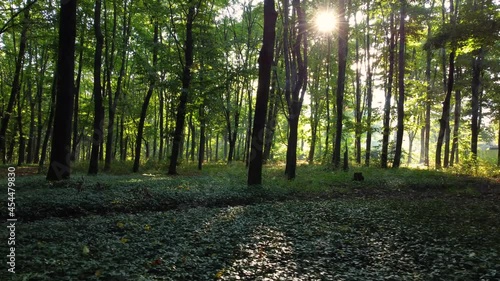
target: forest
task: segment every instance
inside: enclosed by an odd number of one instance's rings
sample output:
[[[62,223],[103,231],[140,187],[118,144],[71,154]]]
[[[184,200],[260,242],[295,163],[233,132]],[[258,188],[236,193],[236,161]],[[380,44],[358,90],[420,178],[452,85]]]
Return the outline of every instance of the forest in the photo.
[[[45,0],[9,0],[0,2],[0,173],[7,193],[0,213],[8,224],[2,235],[2,252],[8,256],[0,280],[500,280],[500,2],[493,0],[160,0]]]

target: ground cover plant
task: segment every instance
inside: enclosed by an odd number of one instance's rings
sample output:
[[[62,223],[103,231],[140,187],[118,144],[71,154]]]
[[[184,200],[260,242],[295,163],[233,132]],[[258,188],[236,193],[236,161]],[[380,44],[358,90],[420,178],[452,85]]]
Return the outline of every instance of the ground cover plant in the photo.
[[[261,187],[247,188],[244,178],[245,166],[208,165],[203,172],[193,172],[180,176],[166,176],[153,169],[142,175],[102,175],[91,177],[76,173],[71,180],[51,183],[38,175],[23,175],[18,178],[16,198],[19,221],[16,231],[17,249],[16,275],[8,275],[13,280],[500,280],[500,229],[499,182],[494,178],[482,178],[435,171],[400,169],[396,171],[356,168],[348,172],[332,172],[321,166],[299,166],[298,173],[309,175],[290,182],[282,178],[282,167],[270,166],[265,172],[266,183]],[[359,183],[352,180],[354,170],[363,172],[365,180]],[[195,171],[190,167],[185,167],[186,171]],[[0,213],[5,218],[3,208]]]

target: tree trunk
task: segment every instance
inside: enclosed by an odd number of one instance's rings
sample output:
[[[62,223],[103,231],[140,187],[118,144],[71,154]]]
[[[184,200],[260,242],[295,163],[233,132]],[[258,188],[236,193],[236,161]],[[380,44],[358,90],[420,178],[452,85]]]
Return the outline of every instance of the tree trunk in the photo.
[[[277,14],[274,5],[274,0],[264,0],[264,27],[263,44],[261,48],[258,62],[259,64],[259,73],[257,93],[252,132],[251,149],[249,161],[248,179],[247,180],[248,185],[260,185],[262,182],[263,148],[263,144],[264,126],[266,117],[268,98],[269,100],[269,89],[271,77],[271,67],[273,63],[273,50],[275,38],[275,30]]]
[[[43,142],[43,144],[41,147],[41,155],[38,163],[39,167],[38,172],[42,174],[43,167],[45,160],[47,152],[48,143],[52,133],[53,129],[53,124],[55,112],[56,102],[56,92],[57,75],[54,75],[53,77],[51,89],[51,99],[49,109],[50,107],[46,130]]]
[[[30,19],[29,8],[24,9],[24,16],[21,33],[19,50],[15,66],[14,76],[12,84],[11,92],[8,103],[3,115],[0,126],[0,156],[4,165],[6,162],[5,152],[6,144],[6,134],[10,118],[13,113],[15,103],[16,99],[20,92],[21,87],[20,78],[23,65],[25,50],[26,49],[27,35],[29,24]]]
[[[400,166],[402,155],[402,147],[404,131],[404,112],[405,90],[404,78],[405,72],[405,56],[406,34],[405,28],[406,8],[406,0],[400,0],[401,7],[400,18],[400,28],[399,33],[400,37],[399,48],[398,80],[399,88],[397,108],[397,126],[396,143],[396,147],[393,165],[394,168],[398,168]]]
[[[133,169],[134,173],[138,172],[140,163],[141,150],[142,146],[143,134],[145,122],[147,111],[152,94],[157,80],[156,73],[156,69],[158,58],[158,45],[159,27],[158,20],[154,19],[153,49],[153,63],[152,67],[155,71],[149,74],[149,83],[148,90],[145,97],[142,105],[140,118],[139,122],[135,146],[135,151]]]
[[[381,168],[388,168],[388,151],[390,131],[390,114],[392,94],[393,82],[394,71],[395,49],[395,37],[396,33],[394,25],[394,12],[391,11],[390,20],[390,28],[391,30],[389,48],[389,64],[388,79],[387,83],[384,107],[383,128],[382,153],[381,151]]]
[[[130,35],[131,29],[131,17],[130,13],[127,18],[127,3],[125,0],[124,5],[123,25],[122,29],[123,43],[121,58],[121,64],[119,74],[117,81],[116,90],[113,97],[110,94],[108,97],[108,116],[107,137],[105,153],[105,158],[104,171],[109,171],[111,168],[111,162],[113,158],[112,154],[113,138],[114,125],[117,105],[120,98],[121,98],[122,86],[122,82],[125,75],[126,66],[127,62],[127,55],[128,43]],[[116,6],[114,12],[116,15]],[[111,89],[108,91],[111,92]]]
[[[290,49],[284,49],[285,57],[290,57],[286,70],[289,81],[288,86],[285,91],[285,96],[288,107],[288,139],[285,174],[289,180],[294,179],[296,175],[297,148],[298,134],[298,126],[300,113],[307,84],[307,35],[305,13],[298,0],[293,0],[292,4],[293,8],[293,14],[297,16],[298,24],[293,27],[291,37],[284,37],[284,43],[290,43],[286,40],[294,40],[292,46],[288,47],[290,44],[284,44],[285,47]],[[285,24],[285,29],[289,28],[289,24]]]
[[[332,160],[334,169],[340,168],[341,150],[343,118],[343,104],[345,83],[346,67],[347,62],[346,62],[348,50],[348,23],[345,17],[346,12],[344,0],[339,0],[339,27],[338,50],[338,72],[337,83],[336,100],[337,112],[335,137],[334,150]]]
[[[180,96],[180,101],[177,108],[176,124],[172,148],[172,152],[169,167],[168,174],[173,175],[177,174],[177,166],[184,127],[187,101],[191,79],[191,68],[193,64],[193,49],[194,45],[193,40],[193,23],[195,16],[195,8],[193,3],[191,2],[187,15],[186,24],[186,37],[184,49],[184,65],[182,77],[182,88]]]
[[[93,134],[91,142],[92,146],[91,151],[90,162],[88,172],[89,175],[96,175],[98,171],[99,152],[101,143],[103,141],[104,133],[103,129],[104,115],[103,98],[101,82],[102,52],[104,42],[104,38],[101,29],[101,0],[96,0],[94,15],[94,28],[96,39],[96,45],[94,57],[94,72],[93,76],[94,82],[93,88],[94,108]]]
[[[21,103],[21,98],[19,95],[17,105],[17,120],[18,134],[19,132],[18,139],[18,157],[17,166],[21,166],[24,164],[25,158],[25,147],[26,149],[25,141],[25,137],[23,129],[22,114],[22,107],[25,105]],[[28,89],[29,92],[32,89]]]
[[[199,109],[200,127],[199,147],[198,154],[198,170],[202,170],[202,166],[204,161],[205,145],[206,138],[205,135],[206,122],[205,117],[205,106],[206,105],[202,104]],[[217,157],[217,146],[216,148],[216,159]],[[218,143],[218,139],[217,137],[217,141]]]
[[[86,20],[84,20],[81,28],[81,32],[79,42],[79,51],[78,68],[76,80],[75,91],[74,103],[73,116],[73,126],[72,130],[73,134],[72,140],[71,161],[76,161],[76,152],[79,141],[80,141],[78,137],[79,132],[78,124],[79,126],[79,101],[81,81],[83,66],[84,43],[86,24]]]
[[[362,117],[363,113],[361,107],[361,99],[362,101],[361,90],[360,58],[359,51],[359,39],[356,33],[355,44],[355,63],[356,67],[355,74],[355,108],[354,112],[355,122],[355,156],[356,162],[359,166],[361,163],[361,141],[362,121]],[[358,27],[356,17],[354,17],[355,24],[354,28],[356,31]]]
[[[371,45],[370,40],[370,12],[369,7],[370,1],[367,1],[366,22],[366,62],[367,76],[366,80],[367,86],[366,92],[367,106],[367,118],[366,120],[367,124],[366,147],[365,162],[365,166],[369,166],[370,164],[371,151],[372,133],[372,103],[373,99],[372,84],[372,71],[370,49]]]
[[[453,134],[452,143],[452,147],[450,157],[450,161],[449,165],[452,166],[456,163],[458,163],[458,157],[455,158],[455,155],[458,155],[458,146],[459,134],[459,130],[461,111],[461,99],[462,99],[460,90],[455,90],[455,99],[454,120]],[[461,71],[457,71],[457,76],[460,72]]]
[[[56,180],[69,179],[71,172],[70,168],[71,144],[71,123],[73,110],[74,88],[74,61],[76,28],[76,0],[62,1],[60,13],[59,28],[59,34],[57,72],[57,93],[54,123],[52,138],[52,145],[49,169],[47,175],[47,180]]]
[[[473,58],[472,67],[472,95],[471,102],[472,106],[471,135],[471,152],[474,159],[477,157],[477,150],[479,130],[480,125],[478,121],[479,119],[480,105],[479,100],[481,83],[480,78],[482,69],[483,51],[484,50],[480,49],[478,54]]]
[[[267,115],[266,124],[264,129],[265,131],[264,142],[263,161],[264,163],[270,160],[271,152],[276,126],[276,122],[279,105],[281,92],[277,85],[278,81],[277,72],[274,68],[272,78],[270,93],[269,109]],[[277,64],[273,62],[274,66]],[[277,54],[274,56],[277,57]]]

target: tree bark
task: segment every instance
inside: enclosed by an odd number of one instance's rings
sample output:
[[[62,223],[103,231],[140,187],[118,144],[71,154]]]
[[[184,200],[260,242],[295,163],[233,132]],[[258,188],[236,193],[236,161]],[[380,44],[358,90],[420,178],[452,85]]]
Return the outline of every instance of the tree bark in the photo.
[[[338,50],[338,72],[337,83],[336,100],[337,112],[335,137],[334,150],[332,160],[334,169],[339,169],[340,167],[341,150],[343,119],[343,101],[344,97],[345,81],[348,47],[348,23],[345,17],[346,12],[344,0],[339,0],[339,27]]]
[[[388,79],[387,83],[384,107],[383,128],[382,153],[381,151],[381,168],[388,168],[388,153],[390,130],[390,116],[392,93],[393,84],[394,68],[395,46],[395,37],[396,33],[394,25],[394,13],[395,12],[391,11],[390,20],[390,28],[391,30],[389,48],[389,64]]]
[[[367,129],[366,142],[365,167],[370,165],[371,152],[372,132],[372,103],[373,99],[372,84],[372,71],[370,49],[371,45],[370,40],[370,12],[369,7],[370,1],[367,1],[366,22],[366,54],[367,82],[366,80],[367,86],[366,92],[367,106]]]
[[[180,96],[180,100],[177,109],[176,124],[172,148],[172,152],[169,167],[168,174],[173,175],[177,175],[177,164],[179,156],[183,130],[184,130],[187,100],[188,98],[191,79],[191,68],[193,64],[193,50],[194,46],[193,39],[193,23],[195,16],[195,12],[196,10],[194,5],[191,1],[186,20],[186,37],[184,49],[184,65],[182,77],[182,88]]]
[[[47,180],[57,180],[68,179],[71,174],[70,166],[71,146],[71,124],[73,109],[74,87],[74,60],[75,48],[76,26],[76,0],[62,1],[60,13],[58,51],[57,73],[57,93],[55,114],[55,118],[52,137],[52,145],[49,169],[47,175]]]
[[[141,150],[142,146],[143,134],[146,116],[150,100],[152,96],[155,85],[157,80],[156,73],[156,69],[158,58],[158,48],[159,24],[157,19],[154,19],[153,49],[153,63],[152,67],[153,71],[149,75],[149,83],[148,90],[145,97],[142,105],[136,140],[135,147],[133,170],[134,173],[138,172],[140,163]]]
[[[357,165],[361,164],[361,141],[362,121],[362,117],[363,113],[361,107],[361,102],[362,98],[361,93],[361,81],[360,64],[359,45],[359,41],[358,34],[356,34],[355,43],[355,63],[356,67],[355,74],[355,108],[354,112],[355,122],[355,157]],[[354,29],[357,30],[358,28],[356,17],[354,17],[355,24]]]
[[[473,59],[472,64],[472,95],[471,102],[472,106],[471,135],[471,152],[474,159],[477,157],[477,150],[479,130],[480,125],[478,121],[479,119],[480,105],[479,100],[481,83],[480,78],[482,69],[483,51],[481,48]]]
[[[269,96],[269,89],[271,77],[271,68],[273,61],[273,50],[275,38],[275,30],[277,14],[274,5],[274,0],[264,0],[264,27],[263,44],[261,48],[258,62],[259,64],[259,73],[257,93],[252,132],[251,149],[249,163],[248,177],[247,182],[249,186],[262,184],[263,146],[264,125],[266,117],[267,107]]]
[[[406,11],[406,0],[400,0],[401,9],[400,16],[399,45],[399,49],[398,80],[399,88],[397,108],[397,124],[396,143],[396,147],[393,165],[393,168],[397,168],[401,165],[402,151],[402,147],[404,131],[404,115],[405,87],[405,82],[404,78],[405,74],[405,57],[406,35],[405,25]]]
[[[24,56],[26,48],[28,27],[29,27],[30,16],[29,12],[31,11],[27,7],[24,11],[24,16],[21,33],[19,50],[15,66],[14,76],[12,84],[11,92],[7,106],[6,110],[4,111],[0,126],[0,156],[4,165],[6,162],[6,157],[5,153],[6,145],[6,134],[10,118],[13,113],[15,102],[17,97],[20,93],[21,87],[20,78],[24,60]]]
[[[103,98],[101,82],[102,52],[104,41],[104,37],[101,31],[101,0],[96,0],[94,15],[94,28],[96,39],[96,47],[94,57],[94,72],[93,76],[94,83],[93,87],[94,109],[93,134],[91,142],[92,146],[88,174],[91,175],[96,175],[98,171],[99,152],[101,143],[103,141],[104,133],[103,129],[104,115]]]
[[[293,13],[296,14],[298,23],[292,30],[291,38],[294,42],[290,49],[291,53],[285,49],[285,56],[291,55],[291,59],[286,70],[288,74],[287,76],[291,78],[289,86],[285,91],[285,96],[288,107],[288,136],[285,173],[289,180],[294,179],[296,175],[297,147],[298,137],[298,127],[300,114],[304,96],[307,85],[307,34],[305,14],[302,6],[301,8],[300,0],[293,0],[292,4],[293,8]],[[284,42],[289,39],[288,36],[284,38]],[[284,28],[288,28],[287,24]]]
[[[124,1],[124,6],[123,25],[122,30],[123,42],[121,58],[121,64],[115,92],[113,98],[110,94],[108,97],[108,115],[107,138],[106,143],[105,156],[104,171],[109,171],[111,168],[111,162],[113,158],[112,151],[113,141],[113,135],[115,120],[116,111],[118,102],[121,97],[122,89],[122,82],[125,75],[127,60],[126,61],[127,55],[128,43],[130,35],[131,29],[131,17],[130,13],[127,18],[127,3],[128,2]],[[116,6],[114,12],[116,15]]]

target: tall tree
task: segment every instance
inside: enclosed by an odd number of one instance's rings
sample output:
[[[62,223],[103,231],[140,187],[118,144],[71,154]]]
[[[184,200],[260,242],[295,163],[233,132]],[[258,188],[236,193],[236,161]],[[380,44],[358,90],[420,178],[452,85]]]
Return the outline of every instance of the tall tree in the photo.
[[[6,144],[6,134],[10,118],[13,113],[15,103],[16,99],[20,93],[21,85],[20,78],[23,65],[27,39],[27,35],[30,18],[30,12],[29,6],[24,9],[24,15],[20,40],[19,50],[15,65],[15,69],[14,76],[11,89],[11,92],[7,106],[2,118],[0,126],[0,156],[4,165],[6,162],[5,154]]]
[[[284,49],[286,78],[285,95],[288,107],[288,114],[287,118],[289,131],[288,136],[285,173],[288,179],[294,179],[296,175],[296,166],[299,118],[302,105],[307,84],[307,51],[308,47],[307,40],[307,30],[306,25],[305,12],[301,6],[300,0],[293,0],[292,4],[293,8],[292,15],[296,18],[297,22],[289,26],[288,13],[288,0],[285,0],[284,11],[285,24],[284,29]]]
[[[88,172],[89,175],[96,175],[98,171],[99,152],[104,135],[103,126],[104,116],[103,97],[101,81],[102,52],[104,41],[104,37],[101,31],[101,0],[96,0],[94,14],[94,29],[96,40],[96,46],[94,56],[94,83],[93,88],[94,110],[93,132],[91,146],[92,144],[91,155]]]
[[[185,123],[186,110],[191,80],[191,68],[193,64],[194,51],[193,30],[193,24],[198,9],[200,5],[200,1],[196,4],[194,0],[190,0],[186,20],[186,38],[184,44],[184,59],[182,77],[182,87],[177,110],[176,122],[170,162],[168,172],[168,174],[173,175],[177,174],[177,163],[179,158],[180,150]]]
[[[402,147],[404,131],[404,112],[405,90],[405,57],[406,35],[405,25],[406,17],[406,0],[400,0],[400,14],[399,43],[398,76],[398,82],[399,88],[397,108],[397,124],[396,143],[396,147],[393,165],[394,168],[398,168],[400,166],[402,154]]]
[[[71,150],[71,132],[74,91],[74,68],[75,64],[74,60],[76,31],[76,14],[77,0],[61,1],[59,25],[58,57],[56,74],[57,78],[57,94],[54,124],[52,138],[52,145],[49,169],[47,175],[47,180],[57,180],[68,179],[71,174],[70,162]]]
[[[448,79],[445,84],[446,86],[446,94],[443,103],[442,115],[439,121],[439,130],[436,151],[436,156],[435,165],[436,169],[440,169],[442,166],[441,160],[442,156],[442,147],[444,140],[446,132],[449,131],[449,123],[451,100],[452,93],[454,85],[454,77],[456,49],[456,41],[455,36],[453,33],[451,36],[451,49],[449,57]],[[453,31],[456,27],[456,13],[454,9],[453,1],[450,1],[450,18],[452,29]],[[448,164],[447,156],[445,152],[445,168]]]
[[[249,161],[248,179],[247,181],[248,185],[260,185],[262,182],[263,148],[264,126],[266,118],[267,106],[269,95],[269,90],[271,78],[271,69],[273,61],[275,34],[275,30],[277,14],[275,7],[274,0],[264,0],[264,29],[263,44],[261,48],[258,62],[259,64],[259,73],[257,94],[254,118],[252,132],[251,149]]]
[[[338,8],[339,18],[338,23],[339,27],[338,44],[338,65],[336,99],[337,112],[336,121],[336,126],[334,148],[332,160],[334,169],[340,169],[342,135],[343,121],[343,109],[344,105],[343,102],[344,98],[345,82],[348,47],[348,22],[346,19],[346,15],[345,0],[339,0]]]
[[[158,59],[158,53],[159,45],[158,47],[159,30],[159,26],[158,19],[154,18],[153,21],[154,30],[153,39],[153,56],[152,67],[149,71],[148,76],[149,83],[148,90],[145,97],[142,105],[140,118],[139,122],[135,146],[135,155],[134,159],[133,172],[138,172],[139,168],[141,154],[143,135],[146,117],[148,106],[153,93],[154,88],[157,80],[156,68]]]
[[[395,41],[396,31],[394,25],[394,13],[391,9],[390,21],[389,56],[389,68],[387,76],[387,81],[385,93],[384,113],[383,122],[383,138],[382,142],[381,163],[381,168],[387,168],[388,157],[388,153],[390,132],[390,122],[391,104],[393,84],[394,71],[395,49]]]
[[[131,29],[131,14],[127,8],[127,1],[124,1],[124,7],[122,25],[122,37],[123,39],[121,51],[121,61],[119,73],[116,85],[116,89],[113,96],[111,95],[108,96],[108,119],[107,134],[105,154],[105,159],[104,170],[108,172],[111,168],[111,163],[113,156],[112,151],[115,120],[117,105],[122,93],[123,81],[125,74],[129,40]],[[115,17],[117,12],[116,3],[118,1],[114,1],[114,15]],[[108,79],[108,92],[111,93],[111,84]],[[111,74],[107,74],[109,80],[110,78]],[[109,69],[112,66],[108,66]]]

